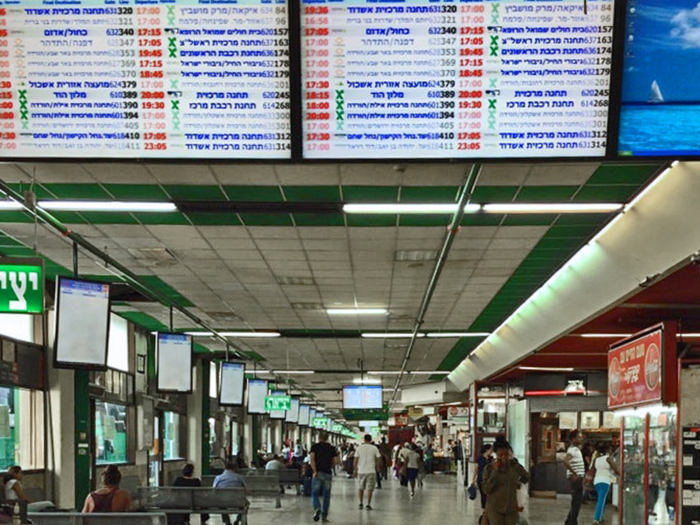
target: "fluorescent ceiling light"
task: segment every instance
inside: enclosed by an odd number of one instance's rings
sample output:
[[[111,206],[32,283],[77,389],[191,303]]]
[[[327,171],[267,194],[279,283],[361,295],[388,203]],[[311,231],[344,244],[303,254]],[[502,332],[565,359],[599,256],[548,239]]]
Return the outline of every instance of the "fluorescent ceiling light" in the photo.
[[[678,337],[680,338],[685,337],[695,338],[700,337],[700,333],[678,333],[677,336]]]
[[[561,372],[573,372],[575,368],[571,367],[552,367],[520,366],[519,369],[526,371],[540,371]]]
[[[368,371],[367,374],[370,375],[397,375],[401,374],[401,371]]]
[[[448,375],[452,372],[446,371],[411,371],[410,374],[415,375]]]
[[[290,375],[304,375],[315,374],[315,371],[311,370],[276,370],[273,372],[277,374]]]
[[[279,332],[218,332],[218,335],[225,337],[248,338],[274,338],[282,336]],[[183,333],[197,337],[211,337],[215,334],[212,332],[207,332],[189,331]]]
[[[389,312],[384,308],[327,308],[326,310],[327,314],[332,315],[385,315]]]
[[[483,211],[487,213],[608,213],[617,211],[623,208],[623,204],[597,203],[499,203],[497,204],[483,204]]]
[[[38,206],[46,210],[67,211],[119,212],[174,212],[178,210],[175,204],[167,202],[134,202],[112,201],[39,201]]]
[[[401,333],[395,332],[397,333],[363,333],[360,335],[364,338],[411,338],[413,335],[413,333],[405,332],[407,333]],[[419,338],[425,337],[425,333],[418,333],[417,336]]]
[[[585,333],[583,334],[571,334],[573,335],[577,335],[584,338],[622,338],[630,336],[634,334],[626,333]]]
[[[0,203],[0,210],[19,210],[24,209],[24,206],[20,203],[14,200],[1,200]]]
[[[474,337],[486,337],[491,334],[488,332],[432,332],[426,334],[428,338],[451,338]]]
[[[458,203],[452,203],[446,204],[444,203],[356,203],[352,204],[346,204],[342,207],[344,212],[350,214],[446,214],[455,213],[458,208]]]
[[[379,379],[363,378],[357,378],[353,379],[353,384],[360,385],[381,385],[382,383],[383,382]]]

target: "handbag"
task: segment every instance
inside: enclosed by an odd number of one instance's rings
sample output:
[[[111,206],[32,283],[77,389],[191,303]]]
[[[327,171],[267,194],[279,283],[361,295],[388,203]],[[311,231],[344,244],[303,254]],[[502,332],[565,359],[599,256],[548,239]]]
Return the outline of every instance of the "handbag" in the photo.
[[[468,495],[470,500],[475,500],[477,496],[477,487],[473,484],[471,484],[468,488]]]

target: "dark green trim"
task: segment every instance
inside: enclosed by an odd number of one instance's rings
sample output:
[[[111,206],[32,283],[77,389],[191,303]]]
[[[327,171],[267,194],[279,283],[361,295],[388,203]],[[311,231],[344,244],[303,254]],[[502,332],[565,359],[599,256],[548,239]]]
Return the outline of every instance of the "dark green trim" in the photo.
[[[90,411],[91,403],[89,393],[89,372],[85,370],[75,370],[74,375],[74,405],[75,427],[75,465],[74,472],[75,494],[75,509],[82,509],[85,501],[91,489],[91,454],[95,454],[96,450],[91,450],[94,444],[94,438],[91,434],[91,416]]]
[[[201,450],[202,460],[201,471],[210,473],[210,434],[209,419],[211,415],[209,391],[210,389],[210,360],[203,360],[200,365],[200,375],[201,385],[199,388],[202,400],[201,415]]]

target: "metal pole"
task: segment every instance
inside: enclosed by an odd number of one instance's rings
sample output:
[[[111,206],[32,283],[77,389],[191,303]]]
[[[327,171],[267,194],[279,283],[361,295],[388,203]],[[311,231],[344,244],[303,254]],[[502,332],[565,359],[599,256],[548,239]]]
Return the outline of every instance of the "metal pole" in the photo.
[[[417,341],[419,331],[423,323],[443,269],[455,238],[460,229],[460,225],[465,212],[465,207],[471,199],[482,168],[482,164],[473,164],[466,176],[465,183],[458,199],[458,206],[447,229],[440,254],[436,262],[418,313],[410,342],[406,351],[390,402],[391,405],[395,400],[413,350]]]
[[[78,246],[76,242],[74,241],[72,245],[72,255],[73,269],[74,277],[78,277],[79,275],[79,255]]]

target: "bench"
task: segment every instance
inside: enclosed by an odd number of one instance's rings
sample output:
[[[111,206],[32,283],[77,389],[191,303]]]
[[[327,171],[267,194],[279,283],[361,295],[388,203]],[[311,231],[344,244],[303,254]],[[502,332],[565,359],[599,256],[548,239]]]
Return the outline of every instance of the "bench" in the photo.
[[[139,489],[142,485],[141,481],[139,477],[135,475],[128,475],[123,477],[120,484],[120,488],[125,491],[129,493],[131,500],[133,508],[138,508],[139,504]]]
[[[188,513],[201,514],[234,514],[240,516],[242,525],[246,525],[249,504],[244,489],[240,488],[222,488],[216,489],[204,487],[140,487],[138,490],[141,507],[145,510],[176,514]]]
[[[50,513],[45,513],[29,513],[28,517],[34,525],[167,525],[166,515],[162,513],[106,513],[102,514],[98,513],[86,514],[70,512]]]
[[[275,508],[281,508],[281,484],[279,470],[258,470],[244,469],[236,473],[243,478],[247,488],[251,497],[271,497],[275,499]],[[212,487],[216,476],[202,476],[202,487]]]
[[[282,487],[289,485],[293,485],[296,487],[296,491],[297,495],[301,495],[301,487],[303,486],[303,482],[301,478],[301,470],[297,468],[286,468],[284,469],[278,470],[279,475],[280,485]]]

